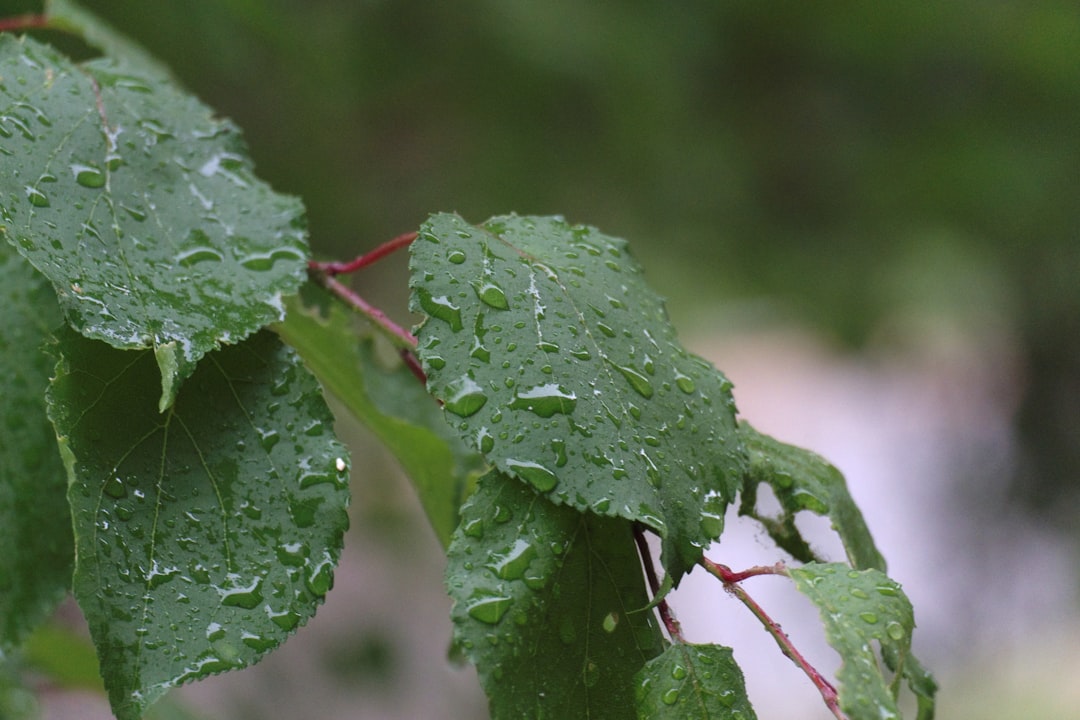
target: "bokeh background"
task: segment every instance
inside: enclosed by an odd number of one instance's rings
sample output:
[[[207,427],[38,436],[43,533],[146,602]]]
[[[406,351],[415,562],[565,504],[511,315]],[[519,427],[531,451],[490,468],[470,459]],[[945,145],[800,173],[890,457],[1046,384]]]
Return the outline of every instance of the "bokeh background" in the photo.
[[[420,224],[429,212],[455,210],[476,222],[500,213],[559,214],[629,239],[690,348],[711,359],[733,379],[741,412],[763,430],[820,451],[843,469],[892,568],[916,604],[916,648],[942,681],[940,718],[1080,718],[1080,604],[1077,571],[1080,495],[1080,6],[1068,0],[957,0],[951,3],[621,2],[470,0],[442,4],[410,0],[84,0],[84,4],[153,50],[189,89],[243,128],[261,176],[308,205],[312,246],[319,255],[345,259]],[[177,691],[165,711],[198,718],[483,718],[487,713],[473,674],[446,663],[449,603],[441,590],[442,555],[395,466],[360,428],[342,423],[355,451],[353,524],[336,588],[312,624],[259,667]],[[762,718],[828,718],[812,691],[740,608],[694,576],[677,608],[692,639],[729,642],[746,665],[750,690]],[[355,280],[365,294],[407,323],[404,258],[393,258]],[[43,708],[50,717],[108,717],[99,699],[39,679]],[[778,559],[745,527],[709,555],[736,567]],[[816,644],[814,611],[762,584],[786,629]],[[35,9],[35,3],[0,0],[0,15]],[[822,666],[836,661],[826,648],[817,648]]]

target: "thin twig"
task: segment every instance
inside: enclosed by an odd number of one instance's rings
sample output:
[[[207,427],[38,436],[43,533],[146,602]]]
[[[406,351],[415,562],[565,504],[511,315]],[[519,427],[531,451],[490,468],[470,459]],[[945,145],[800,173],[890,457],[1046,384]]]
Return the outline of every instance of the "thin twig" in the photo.
[[[651,551],[646,540],[643,528],[639,525],[634,525],[634,537],[650,588],[651,593],[654,598],[660,592],[660,585],[652,559]],[[657,604],[658,611],[671,639],[676,642],[684,642],[681,631],[681,627],[666,600],[661,598]]]
[[[49,23],[49,17],[45,14],[26,14],[7,18],[0,18],[0,32],[15,32],[48,27]]]
[[[417,338],[393,321],[381,310],[373,306],[349,288],[337,280],[322,273],[311,273],[316,281],[355,310],[369,319],[376,327],[384,332],[398,348],[411,351],[417,347]]]
[[[817,669],[812,666],[793,644],[788,636],[781,628],[766,612],[738,583],[745,578],[767,574],[788,575],[781,562],[771,566],[760,566],[740,572],[733,572],[726,566],[712,562],[703,556],[699,562],[710,574],[720,579],[726,589],[742,602],[758,619],[777,643],[783,654],[805,673],[818,690],[831,713],[839,720],[848,720],[846,714],[840,709],[836,689]]]
[[[309,261],[309,269],[324,273],[328,276],[351,273],[373,263],[403,247],[409,246],[417,237],[417,232],[408,232],[400,235],[378,246],[372,250],[348,262],[327,262]]]

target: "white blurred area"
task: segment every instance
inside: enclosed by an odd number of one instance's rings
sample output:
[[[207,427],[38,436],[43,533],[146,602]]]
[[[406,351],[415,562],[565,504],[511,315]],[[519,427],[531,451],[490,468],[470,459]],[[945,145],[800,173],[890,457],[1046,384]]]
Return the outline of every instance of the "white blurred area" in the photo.
[[[690,349],[716,363],[734,383],[740,414],[765,433],[818,452],[841,469],[889,566],[889,574],[903,585],[916,610],[915,650],[941,683],[937,717],[943,720],[1014,720],[1018,718],[1080,719],[1080,653],[1076,561],[1065,540],[1030,523],[1002,520],[994,512],[1005,500],[1000,481],[1011,458],[1009,423],[1023,371],[1011,359],[1006,341],[968,339],[952,330],[917,334],[918,339],[855,355],[837,353],[811,335],[793,329],[722,336],[707,330],[683,338]],[[488,717],[474,671],[448,664],[449,604],[442,586],[443,556],[429,530],[415,531],[422,519],[408,483],[370,480],[393,471],[392,463],[366,440],[356,447],[353,520],[335,587],[313,621],[257,667],[207,680],[174,692],[174,696],[212,720],[319,718],[326,720],[459,720]],[[831,717],[808,680],[784,656],[747,610],[700,569],[685,579],[671,600],[687,640],[732,645],[760,720],[826,720]],[[747,579],[743,587],[781,624],[808,658],[831,679],[839,659],[825,644],[815,609],[778,576]],[[737,569],[784,559],[763,533],[730,512],[724,541],[707,551],[709,558]],[[110,718],[101,698],[60,694],[43,696],[46,720]],[[826,522],[802,518],[813,545],[832,560],[844,557]]]

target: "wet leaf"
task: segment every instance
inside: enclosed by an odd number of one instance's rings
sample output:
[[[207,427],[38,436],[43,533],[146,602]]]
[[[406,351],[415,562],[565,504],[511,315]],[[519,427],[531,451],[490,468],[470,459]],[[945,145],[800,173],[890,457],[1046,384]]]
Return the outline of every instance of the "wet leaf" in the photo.
[[[454,605],[452,611],[456,643],[478,669],[495,720],[516,718],[634,718],[634,675],[661,650],[662,640],[652,612],[642,611],[648,601],[630,526],[625,520],[580,513],[566,506],[556,506],[527,486],[496,471],[481,478],[478,488],[462,509],[462,520],[450,545],[447,582]]]
[[[676,583],[721,530],[725,506],[732,500],[744,471],[745,459],[735,428],[735,410],[728,380],[711,365],[687,353],[677,341],[660,298],[647,287],[624,242],[589,227],[569,225],[559,219],[504,216],[474,228],[454,214],[432,216],[412,246],[412,308],[429,316],[418,330],[420,355],[431,392],[445,404],[447,420],[497,468],[528,483],[558,504],[644,523],[663,536],[662,562]]]
[[[650,661],[638,676],[637,693],[638,719],[643,720],[754,720],[756,716],[747,697],[742,673],[735,661],[730,648],[714,645],[700,645],[677,643],[667,648],[662,655]]]
[[[283,316],[282,295],[293,293],[305,277],[306,243],[303,210],[298,200],[277,194],[255,177],[238,131],[229,122],[215,119],[210,110],[151,71],[106,59],[76,65],[46,46],[5,35],[0,38],[0,150],[5,162],[0,179],[0,216],[4,234],[52,283],[69,323],[85,335],[124,349],[153,348],[162,373],[161,409],[172,403],[179,386],[204,354],[226,343],[235,343]]]
[[[61,314],[49,287],[13,249],[0,245],[0,396],[0,549],[0,654],[19,645],[39,622],[48,616],[70,586],[74,547],[66,495],[66,479],[52,428],[46,414],[44,397],[53,365],[41,348],[48,336],[61,322]]]
[[[901,677],[907,675],[912,688],[919,697],[920,718],[932,717],[934,682],[916,662],[909,671],[911,639],[915,624],[911,604],[898,584],[876,569],[854,570],[841,563],[814,564],[788,570],[798,589],[818,607],[828,642],[841,656],[842,664],[837,673],[840,708],[853,720],[877,720],[900,717],[896,701]],[[875,644],[880,650],[880,659],[874,648]]]
[[[819,561],[801,535],[795,523],[796,514],[804,510],[828,517],[840,538],[852,565],[859,569],[875,568],[885,572],[887,564],[875,544],[861,512],[850,495],[844,477],[835,467],[813,452],[780,442],[743,422],[738,427],[750,457],[750,465],[742,490],[740,513],[759,520],[777,544],[803,562]],[[757,488],[762,482],[771,487],[781,506],[782,514],[777,518],[760,515],[756,509]]]
[[[210,674],[251,665],[311,617],[329,589],[347,524],[347,456],[332,432],[332,419],[316,383],[295,354],[267,332],[209,355],[186,384],[176,403],[163,414],[156,406],[157,366],[150,351],[118,351],[67,331],[59,345],[60,362],[49,395],[50,411],[67,465],[77,551],[73,589],[90,626],[114,712],[120,720],[132,720],[169,688]]]
[[[301,297],[289,298],[286,319],[274,329],[296,349],[329,390],[336,395],[355,416],[369,427],[395,456],[413,483],[438,539],[445,548],[458,521],[459,509],[483,468],[483,460],[463,444],[459,436],[444,421],[441,412],[420,381],[401,362],[387,365],[375,356],[374,341],[339,303],[326,302],[328,295],[317,286],[306,285]]]

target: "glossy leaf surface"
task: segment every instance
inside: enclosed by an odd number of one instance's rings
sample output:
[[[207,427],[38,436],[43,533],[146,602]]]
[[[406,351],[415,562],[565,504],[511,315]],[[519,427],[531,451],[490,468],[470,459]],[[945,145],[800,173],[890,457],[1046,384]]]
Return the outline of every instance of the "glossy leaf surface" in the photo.
[[[417,378],[398,361],[388,365],[376,357],[373,339],[360,329],[355,318],[318,287],[307,285],[300,296],[287,300],[288,310],[285,321],[275,326],[276,331],[296,349],[329,390],[338,397],[353,414],[373,431],[398,460],[414,485],[438,539],[445,548],[458,521],[459,508],[482,470],[483,462],[476,452],[466,447],[456,432],[446,424],[437,405]]]
[[[900,717],[896,702],[900,675],[916,676],[904,668],[910,658],[911,639],[915,624],[911,604],[898,584],[876,569],[854,570],[841,563],[814,564],[788,570],[798,589],[818,607],[829,644],[840,654],[843,663],[837,673],[840,708],[853,720],[875,720]],[[915,664],[916,672],[922,674],[911,684],[920,698],[920,706],[932,710],[933,680]],[[898,671],[892,678],[888,670]],[[880,659],[874,647],[880,648]],[[921,711],[919,717],[929,717]]]
[[[282,295],[293,293],[305,277],[306,233],[302,207],[297,200],[276,194],[255,177],[238,131],[230,123],[215,119],[209,109],[153,72],[105,59],[76,65],[43,44],[3,34],[0,43],[0,149],[5,163],[0,179],[0,213],[5,236],[52,282],[69,323],[88,337],[103,340],[118,348],[153,348],[162,374],[161,408],[167,407],[199,358],[224,343],[235,343],[283,316]]]
[[[744,455],[735,430],[735,410],[728,380],[712,366],[686,352],[678,342],[660,298],[648,288],[624,241],[554,218],[503,216],[475,228],[454,214],[430,217],[412,246],[412,309],[429,316],[416,333],[430,391],[444,403],[448,421],[497,468],[526,482],[558,504],[641,522],[664,536],[662,563],[676,582],[721,531],[724,509],[736,493],[744,468]]]
[[[735,661],[730,648],[714,645],[700,645],[677,643],[667,648],[663,654],[649,662],[638,676],[637,695],[638,717],[642,720],[753,720],[756,716],[747,697],[742,673]]]
[[[477,667],[495,720],[526,717],[563,718],[634,718],[635,674],[661,650],[662,640],[652,612],[641,611],[648,601],[629,524],[621,519],[582,514],[567,506],[556,506],[530,487],[495,471],[481,479],[477,490],[462,509],[462,520],[450,546],[447,581],[454,604],[452,611],[456,644]]]
[[[70,586],[73,549],[71,522],[65,495],[66,479],[52,428],[46,414],[44,397],[53,365],[42,349],[47,337],[61,322],[61,315],[50,288],[12,248],[0,245],[0,374],[0,549],[0,655],[21,643],[38,622],[46,618]]]
[[[759,520],[779,546],[803,562],[819,561],[802,537],[795,523],[795,515],[803,510],[828,517],[840,538],[852,565],[859,569],[875,568],[884,572],[887,564],[875,544],[861,512],[849,493],[844,477],[834,466],[812,451],[780,442],[743,422],[738,427],[750,457],[750,467],[743,486],[740,513]],[[763,483],[771,487],[781,506],[781,515],[776,518],[760,515],[756,509],[757,487]]]
[[[281,642],[312,615],[330,586],[347,524],[347,456],[332,432],[332,419],[316,383],[295,354],[267,332],[209,355],[186,384],[174,407],[160,414],[156,405],[157,368],[151,351],[118,351],[68,331],[60,344],[57,374],[49,392],[50,409],[68,469],[77,551],[73,590],[88,620],[114,711],[120,720],[132,720],[170,687],[214,673],[249,665]]]

